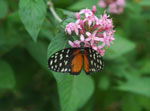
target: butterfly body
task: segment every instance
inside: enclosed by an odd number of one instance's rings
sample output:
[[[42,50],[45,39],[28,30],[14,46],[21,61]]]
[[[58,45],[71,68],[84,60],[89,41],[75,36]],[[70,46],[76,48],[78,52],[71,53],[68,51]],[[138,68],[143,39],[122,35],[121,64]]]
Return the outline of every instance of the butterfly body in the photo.
[[[99,53],[92,49],[93,48],[85,47],[81,47],[79,48],[67,48],[59,51],[55,53],[49,58],[48,63],[49,69],[56,72],[69,73],[73,75],[79,75],[83,66],[86,73],[87,74],[89,74],[93,72],[97,72],[103,69],[104,65],[102,58]]]

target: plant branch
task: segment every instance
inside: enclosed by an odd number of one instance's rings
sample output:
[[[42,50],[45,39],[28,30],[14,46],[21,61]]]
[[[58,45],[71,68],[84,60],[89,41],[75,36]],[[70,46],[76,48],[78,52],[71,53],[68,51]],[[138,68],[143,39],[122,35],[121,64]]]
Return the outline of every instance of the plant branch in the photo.
[[[54,9],[53,3],[50,1],[48,1],[47,4],[49,6],[49,10],[50,10],[54,17],[58,22],[62,22],[62,20],[57,14]]]

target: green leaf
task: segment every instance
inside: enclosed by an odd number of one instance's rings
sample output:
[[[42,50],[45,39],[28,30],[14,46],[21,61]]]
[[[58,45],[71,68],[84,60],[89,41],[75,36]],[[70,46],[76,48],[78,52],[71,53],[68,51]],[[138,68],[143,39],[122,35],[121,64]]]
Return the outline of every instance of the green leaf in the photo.
[[[93,94],[94,88],[94,84],[92,79],[83,72],[80,72],[82,73],[78,76],[66,75],[62,75],[65,76],[63,80],[61,82],[57,82],[58,84],[58,88],[59,92],[60,100],[62,111],[75,111],[79,108],[83,106],[91,96]]]
[[[146,59],[142,59],[141,63],[140,61],[140,67],[141,65],[140,70],[141,74],[150,74],[150,59],[148,58]]]
[[[47,52],[47,48],[45,44],[41,42],[38,42],[36,43],[32,41],[30,41],[26,44],[27,48],[27,49],[31,56],[37,61],[38,61],[39,64],[45,68],[48,69],[47,61],[46,57],[47,59],[47,54],[46,56]]]
[[[78,1],[69,7],[67,8],[70,10],[79,10],[85,8],[92,8],[93,5],[97,4],[97,0],[81,0],[79,1]]]
[[[135,44],[132,42],[126,39],[119,36],[115,36],[115,39],[113,44],[111,44],[111,45],[106,51],[105,58],[110,59],[114,59],[119,57],[122,56],[122,55],[127,53],[131,51],[135,48]]]
[[[141,111],[141,107],[138,100],[137,99],[135,95],[129,94],[127,93],[126,95],[125,93],[122,99],[121,104],[122,110],[120,111]]]
[[[103,90],[107,90],[109,88],[110,84],[109,78],[106,76],[102,76],[99,81],[99,88]]]
[[[75,111],[80,107],[84,105],[93,93],[94,89],[94,84],[92,79],[83,72],[78,76],[74,76],[67,74],[65,74],[57,72],[52,72],[57,82],[58,86],[59,94],[60,98],[60,102],[62,110],[63,111]],[[67,47],[68,41],[68,37],[63,33],[58,33],[54,39],[51,42],[48,49],[48,57],[59,50],[64,48]]]
[[[38,34],[40,30],[42,24],[45,18],[46,12],[46,8],[45,4],[43,0],[20,0],[19,5],[19,11],[20,17],[26,29],[31,36],[34,41],[38,40],[37,39]]]
[[[138,96],[138,100],[141,106],[145,109],[148,109],[145,111],[149,111],[150,109],[149,105],[150,107],[150,98],[143,96]]]
[[[5,22],[1,24],[0,31],[0,56],[2,56],[9,52],[10,51],[15,47],[18,45],[20,45],[21,42],[26,39],[25,37],[27,36],[21,29],[20,27],[22,27],[18,12],[13,12],[9,14],[5,21],[8,21],[8,23]]]
[[[8,11],[8,4],[6,0],[0,0],[0,19],[4,17],[4,15],[5,17]]]
[[[145,6],[150,6],[150,1],[148,0],[141,0],[139,3],[140,5]]]
[[[133,74],[129,75],[129,73],[127,77],[127,82],[120,82],[120,84],[117,89],[124,91],[126,91],[139,94],[150,97],[150,86],[149,88],[150,84],[150,78],[142,77],[135,75],[137,74],[131,75]]]
[[[65,19],[69,17],[75,18],[75,12],[74,12],[67,10],[59,8],[56,9],[57,14],[61,17],[59,18],[64,18]]]
[[[7,62],[0,60],[0,89],[10,89],[14,88],[15,84],[14,72],[13,71],[11,67]]]

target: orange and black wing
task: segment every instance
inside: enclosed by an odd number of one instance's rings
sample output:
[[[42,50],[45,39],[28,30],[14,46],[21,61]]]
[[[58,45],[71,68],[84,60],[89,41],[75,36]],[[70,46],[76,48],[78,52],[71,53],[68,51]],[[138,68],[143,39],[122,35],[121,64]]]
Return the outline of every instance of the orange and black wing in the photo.
[[[57,72],[68,73],[76,75],[80,73],[82,66],[82,56],[79,48],[67,48],[62,50],[61,50],[55,53],[51,56],[50,57],[48,61],[48,66],[50,70]]]
[[[56,72],[69,73],[71,72],[71,68],[70,64],[71,66],[70,61],[71,57],[76,49],[77,48],[67,48],[62,50],[61,50],[55,53],[49,57],[48,61],[48,65],[49,69]]]
[[[82,55],[80,51],[80,49],[76,49],[73,54],[70,61],[71,65],[71,70],[70,74],[76,75],[80,74],[82,67],[83,63],[83,59]]]
[[[84,67],[86,74],[89,74],[93,72],[98,72],[104,68],[104,63],[102,59],[102,58],[99,53],[91,48],[84,48]]]

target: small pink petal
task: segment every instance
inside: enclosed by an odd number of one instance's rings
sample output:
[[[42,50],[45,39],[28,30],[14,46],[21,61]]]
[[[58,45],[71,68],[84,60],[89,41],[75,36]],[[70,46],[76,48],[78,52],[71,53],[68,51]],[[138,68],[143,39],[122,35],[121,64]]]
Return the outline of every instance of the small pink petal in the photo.
[[[78,13],[75,14],[76,18],[76,19],[80,19],[80,14]]]
[[[91,26],[92,22],[92,20],[89,20],[88,23],[89,26]]]
[[[81,33],[80,38],[80,39],[83,43],[84,40],[84,37]]]
[[[100,7],[105,8],[106,8],[107,5],[106,4],[104,1],[105,0],[100,0],[98,4]]]
[[[92,12],[95,13],[96,9],[96,8],[95,4],[92,8]]]
[[[86,32],[86,34],[87,36],[91,36],[91,33],[90,32]]]
[[[93,45],[92,48],[97,51],[98,47]]]
[[[97,30],[95,30],[92,35],[95,37],[95,36],[97,32]]]
[[[74,43],[73,42],[69,40],[68,42],[70,46],[74,47]]]
[[[99,41],[103,41],[104,39],[103,38],[95,37],[94,40]]]
[[[99,51],[101,56],[104,56],[105,52],[105,50],[101,50]]]
[[[86,38],[86,41],[90,41],[92,39],[90,38]]]
[[[79,33],[78,29],[75,29],[76,36],[77,35],[79,35]]]
[[[75,40],[74,43],[78,45],[80,45],[81,42],[79,40]]]

